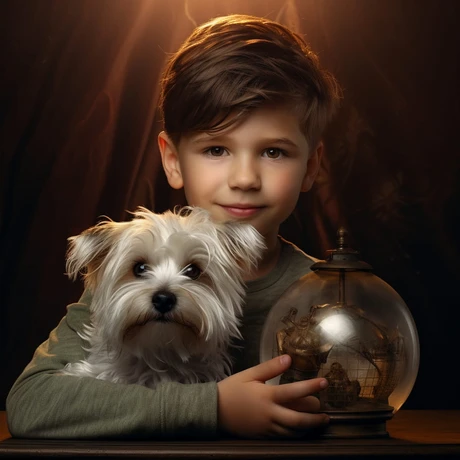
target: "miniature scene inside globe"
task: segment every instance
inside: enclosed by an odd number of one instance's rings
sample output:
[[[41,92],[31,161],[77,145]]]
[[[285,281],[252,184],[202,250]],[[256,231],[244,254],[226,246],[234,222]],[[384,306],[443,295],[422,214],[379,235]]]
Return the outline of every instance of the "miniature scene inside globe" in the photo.
[[[389,414],[388,418],[401,407],[411,392],[417,375],[419,363],[419,346],[417,330],[409,309],[397,292],[381,279],[369,271],[370,266],[344,255],[357,253],[343,249],[334,251],[329,261],[315,264],[312,268],[316,270],[304,276],[287,290],[272,309],[266,319],[260,345],[260,358],[261,362],[282,354],[289,354],[293,360],[290,369],[281,376],[266,382],[270,384],[281,384],[318,377],[325,377],[329,383],[328,388],[319,393],[322,410],[330,414],[384,412]]]

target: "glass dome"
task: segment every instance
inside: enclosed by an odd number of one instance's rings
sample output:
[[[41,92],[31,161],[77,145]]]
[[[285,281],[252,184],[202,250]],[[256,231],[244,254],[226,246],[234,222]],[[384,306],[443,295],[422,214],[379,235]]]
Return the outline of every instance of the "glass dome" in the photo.
[[[342,228],[339,232],[339,248],[331,251],[328,260],[312,265],[312,272],[302,277],[287,290],[271,310],[265,322],[260,345],[260,358],[261,362],[286,353],[292,357],[291,368],[282,375],[266,383],[281,384],[318,377],[325,377],[329,383],[329,387],[318,394],[322,410],[330,415],[331,423],[326,436],[339,436],[386,435],[385,423],[406,401],[414,385],[419,365],[419,342],[414,320],[405,302],[392,287],[371,272],[372,267],[358,259],[357,252],[347,247],[345,240],[346,232]]]

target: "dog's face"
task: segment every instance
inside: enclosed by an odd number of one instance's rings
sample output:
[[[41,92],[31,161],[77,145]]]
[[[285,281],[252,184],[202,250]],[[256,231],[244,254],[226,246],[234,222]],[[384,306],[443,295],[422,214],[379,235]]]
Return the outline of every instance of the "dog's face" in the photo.
[[[84,269],[85,285],[93,294],[91,309],[93,325],[101,339],[109,349],[116,351],[128,346],[132,354],[145,358],[146,349],[165,359],[173,352],[185,361],[191,355],[224,346],[234,337],[238,336],[238,318],[241,313],[241,299],[244,292],[242,280],[244,273],[255,265],[264,247],[262,237],[252,226],[234,223],[216,224],[211,221],[207,212],[198,208],[188,208],[178,213],[155,214],[140,207],[132,221],[118,223],[110,221],[101,223],[70,239],[67,267],[69,277],[74,278]]]

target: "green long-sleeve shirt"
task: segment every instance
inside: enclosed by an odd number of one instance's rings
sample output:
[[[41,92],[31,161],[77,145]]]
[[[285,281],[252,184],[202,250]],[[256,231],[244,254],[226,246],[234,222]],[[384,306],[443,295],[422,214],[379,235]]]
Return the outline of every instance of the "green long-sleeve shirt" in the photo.
[[[66,315],[44,343],[37,348],[32,360],[14,384],[8,396],[6,404],[9,430],[16,437],[45,438],[65,438],[138,437],[148,438],[159,437],[215,437],[218,433],[217,394],[217,384],[213,382],[195,384],[163,383],[152,389],[134,384],[129,385],[109,382],[86,377],[80,378],[59,374],[65,365],[85,358],[84,342],[78,334],[90,320],[89,306],[92,296],[86,291],[79,302],[68,306]],[[234,373],[259,363],[259,344],[264,322],[268,312],[284,291],[295,281],[309,271],[314,260],[286,241],[282,240],[281,258],[273,271],[265,277],[247,283],[246,295],[241,330],[243,337],[242,348],[234,351]]]

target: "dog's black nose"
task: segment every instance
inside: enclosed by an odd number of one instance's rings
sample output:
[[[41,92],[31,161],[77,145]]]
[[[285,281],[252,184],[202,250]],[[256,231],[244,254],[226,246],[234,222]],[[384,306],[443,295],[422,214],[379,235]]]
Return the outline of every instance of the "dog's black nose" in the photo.
[[[152,300],[154,308],[161,313],[166,313],[173,309],[177,301],[176,297],[173,293],[166,291],[159,291],[153,295]]]

